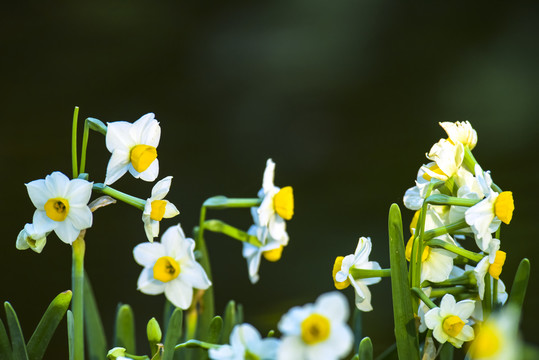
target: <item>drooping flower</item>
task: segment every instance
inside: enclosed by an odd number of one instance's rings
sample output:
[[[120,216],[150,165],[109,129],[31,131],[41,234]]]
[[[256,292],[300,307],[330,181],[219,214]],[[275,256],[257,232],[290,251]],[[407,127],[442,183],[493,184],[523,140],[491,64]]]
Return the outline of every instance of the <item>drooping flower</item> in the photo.
[[[256,283],[259,279],[258,273],[262,255],[267,261],[275,262],[280,259],[284,248],[288,243],[289,238],[285,228],[285,222],[279,223],[274,225],[274,234],[280,237],[275,238],[268,230],[268,227],[260,225],[257,209],[251,207],[251,211],[254,223],[248,230],[248,234],[255,236],[262,244],[261,248],[246,242],[243,243],[243,256],[247,261],[249,277],[252,284]]]
[[[450,178],[457,173],[462,164],[464,157],[464,147],[460,142],[454,143],[445,139],[441,139],[438,143],[434,144],[427,155],[428,159],[435,162],[435,165],[430,166],[423,166],[423,169],[428,176],[444,181]]]
[[[382,270],[378,262],[368,260],[372,248],[372,244],[369,237],[360,237],[354,254],[348,255],[344,257],[337,257],[334,266],[333,275],[335,287],[340,290],[346,288],[351,284],[354,288],[355,292],[355,305],[359,310],[367,312],[373,310],[371,303],[371,294],[368,285],[372,285],[381,281],[381,277],[363,278],[354,279],[351,273],[351,269],[376,270]]]
[[[506,257],[506,253],[499,250],[500,246],[500,240],[494,238],[490,243],[487,251],[488,255],[483,258],[476,266],[473,271],[477,282],[478,292],[481,300],[483,300],[485,288],[485,277],[487,273],[494,279],[498,282]]]
[[[149,241],[153,243],[153,238],[159,236],[159,227],[160,221],[164,218],[171,218],[179,214],[179,212],[175,206],[175,205],[164,199],[168,193],[171,185],[172,176],[168,176],[156,183],[153,188],[151,193],[151,197],[147,199],[143,213],[142,218],[146,235]]]
[[[468,121],[461,122],[457,121],[458,122],[439,122],[440,126],[444,129],[447,134],[450,141],[456,144],[458,142],[459,142],[466,146],[471,150],[476,146],[477,142],[477,134],[476,132]]]
[[[467,324],[468,319],[473,312],[475,307],[473,300],[462,300],[457,303],[452,294],[446,294],[442,299],[439,307],[429,310],[425,315],[425,322],[428,328],[432,330],[434,338],[440,343],[444,343],[448,341],[457,348],[461,347],[464,342],[474,340],[474,331],[472,327]]]
[[[36,233],[33,224],[26,223],[22,231],[19,232],[16,243],[16,248],[20,250],[25,250],[29,248],[40,254],[46,244],[46,239],[47,233]]]
[[[159,170],[159,166],[156,149],[159,143],[161,131],[158,121],[154,117],[154,113],[148,113],[133,123],[129,123],[124,121],[113,122],[107,124],[106,147],[112,154],[107,167],[105,184],[109,185],[115,182],[128,171],[136,178],[140,178],[146,181],[153,181],[157,178]]]
[[[86,229],[92,226],[92,213],[87,204],[88,204],[92,190],[92,183],[82,179],[70,179],[61,172],[54,172],[43,179],[36,180],[26,184],[29,196],[36,209],[33,218],[33,230],[35,234],[45,234],[49,232],[54,231],[61,240],[66,243],[71,244],[76,240],[81,230]]]
[[[263,200],[257,209],[261,226],[267,226],[269,231],[274,237],[279,238],[281,229],[283,228],[282,223],[292,218],[294,213],[294,203],[293,190],[291,186],[280,188],[274,185],[274,177],[275,163],[269,158],[264,172],[262,189],[259,192],[257,196]]]
[[[193,239],[186,238],[179,224],[166,229],[161,238],[161,243],[156,242],[150,243],[142,243],[136,246],[133,251],[135,262],[144,267],[138,280],[138,290],[146,294],[153,295],[164,293],[168,300],[177,307],[187,309],[191,304],[193,297],[193,288],[200,289],[206,289],[212,285],[203,268],[195,259],[194,253],[195,243]]]
[[[262,339],[259,332],[250,324],[244,323],[245,324],[236,325],[233,329],[230,336],[230,345],[223,345],[217,348],[209,349],[209,355],[210,359],[215,360],[275,360],[277,356],[277,350],[280,344],[280,340],[273,338]]]
[[[332,292],[321,295],[314,304],[308,304],[302,307],[294,307],[284,314],[277,326],[283,335],[278,353],[278,360],[331,360],[340,359],[347,355],[353,346],[353,333],[346,323],[349,315],[348,305],[345,297],[341,293]]]

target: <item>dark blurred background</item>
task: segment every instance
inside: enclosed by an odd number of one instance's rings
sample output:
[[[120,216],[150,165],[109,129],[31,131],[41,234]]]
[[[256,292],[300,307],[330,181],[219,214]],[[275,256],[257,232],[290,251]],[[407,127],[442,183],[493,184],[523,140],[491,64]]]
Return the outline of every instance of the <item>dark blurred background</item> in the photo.
[[[18,312],[27,340],[52,297],[70,287],[71,248],[51,235],[42,254],[15,250],[16,236],[35,211],[23,184],[58,170],[71,175],[70,137],[73,106],[80,106],[80,118],[95,117],[105,122],[124,120],[131,122],[152,111],[163,127],[159,150],[160,177],[175,176],[168,198],[182,211],[177,218],[162,221],[162,230],[180,221],[188,235],[197,222],[201,203],[209,196],[254,197],[259,189],[267,157],[277,162],[275,181],[278,186],[294,186],[297,215],[287,224],[291,240],[278,263],[262,262],[259,284],[250,285],[240,243],[216,234],[207,234],[219,314],[231,297],[244,305],[245,319],[266,333],[290,307],[314,301],[319,294],[333,289],[331,271],[334,257],[353,253],[359,236],[371,236],[374,247],[371,258],[388,268],[387,212],[391,203],[401,204],[405,224],[413,215],[402,206],[402,195],[411,186],[430,146],[445,135],[437,122],[470,120],[480,136],[474,155],[502,188],[514,191],[516,209],[511,225],[502,227],[502,247],[509,255],[501,278],[510,287],[518,263],[523,256],[531,259],[532,271],[522,326],[526,341],[535,341],[539,290],[534,269],[539,263],[537,233],[537,207],[539,111],[536,99],[539,89],[538,7],[517,3],[477,3],[346,1],[295,0],[264,2],[238,1],[174,1],[12,2],[0,12],[1,130],[2,202],[0,222],[4,231],[0,262],[0,301],[9,300]],[[145,240],[140,212],[122,203],[95,212],[93,228],[87,233],[87,265],[110,339],[115,310],[119,301],[134,306],[140,353],[148,352],[144,339],[147,320],[154,316],[161,320],[164,296],[148,296],[136,291],[136,282],[141,269],[132,259],[132,247]],[[393,343],[390,283],[388,279],[372,287],[374,311],[364,315],[364,334],[372,337],[376,354]],[[91,133],[87,169],[93,181],[102,182],[109,157],[102,135]],[[141,198],[149,197],[152,185],[126,175],[113,186]],[[248,209],[208,213],[246,230],[251,222]],[[68,358],[64,322],[48,353],[48,358]],[[352,288],[343,292],[353,301]]]

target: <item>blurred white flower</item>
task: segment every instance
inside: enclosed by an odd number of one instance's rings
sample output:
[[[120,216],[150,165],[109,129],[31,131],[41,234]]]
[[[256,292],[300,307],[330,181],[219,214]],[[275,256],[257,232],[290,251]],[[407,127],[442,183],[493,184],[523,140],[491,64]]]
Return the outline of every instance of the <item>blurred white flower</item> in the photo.
[[[46,239],[47,233],[36,233],[33,224],[26,223],[22,231],[19,232],[16,243],[16,248],[20,250],[25,250],[29,248],[40,254],[46,244]]]
[[[74,179],[70,180],[67,176],[60,172],[54,172],[43,179],[36,180],[26,184],[29,196],[36,209],[33,218],[33,228],[34,234],[45,234],[49,232],[54,231],[61,240],[66,243],[71,244],[76,240],[81,230],[86,229],[92,226],[92,213],[88,205],[92,190],[92,183],[82,179]]]
[[[320,295],[314,304],[307,304],[302,307],[294,307],[285,314],[278,323],[278,327],[282,334],[281,345],[278,352],[278,360],[334,360],[344,358],[350,351],[353,344],[353,333],[346,323],[349,315],[348,304],[344,295],[338,292],[333,292]]]
[[[164,218],[171,218],[179,214],[179,212],[175,206],[175,205],[166,200],[163,200],[168,193],[171,185],[172,176],[168,176],[156,183],[152,189],[151,197],[146,200],[145,207],[142,216],[145,232],[147,237],[150,242],[153,242],[153,238],[159,236],[159,227],[160,221]]]
[[[203,268],[195,259],[194,253],[195,243],[193,239],[186,238],[179,224],[166,230],[161,238],[161,243],[142,243],[136,246],[133,251],[135,261],[144,268],[138,280],[138,290],[146,294],[153,295],[164,293],[168,300],[177,307],[187,309],[191,304],[193,296],[193,288],[200,289],[206,289],[212,285]]]
[[[158,121],[154,117],[154,113],[148,113],[133,123],[129,123],[124,121],[112,122],[107,124],[106,147],[112,154],[107,167],[105,184],[109,185],[115,182],[128,171],[136,178],[140,178],[146,181],[153,181],[157,178],[159,170],[159,166],[156,149],[159,143],[161,131]]]
[[[209,349],[209,357],[213,360],[249,360],[253,359],[260,360],[275,360],[277,356],[277,350],[280,344],[280,340],[273,338],[262,339],[259,332],[250,324],[241,324],[234,327],[230,336],[230,345],[223,345],[217,348]]]

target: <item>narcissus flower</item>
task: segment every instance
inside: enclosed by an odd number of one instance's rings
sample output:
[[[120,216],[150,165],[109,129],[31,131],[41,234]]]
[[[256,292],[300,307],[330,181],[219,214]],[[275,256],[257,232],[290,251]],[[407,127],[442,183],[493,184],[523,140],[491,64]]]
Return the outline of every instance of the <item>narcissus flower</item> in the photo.
[[[109,185],[115,182],[128,171],[136,178],[140,178],[146,181],[153,181],[157,178],[159,170],[159,166],[156,149],[159,143],[161,131],[158,121],[154,117],[154,113],[148,113],[133,123],[132,124],[124,121],[113,122],[107,124],[106,147],[112,154],[107,167],[105,184]]]
[[[455,144],[450,141],[442,138],[438,143],[434,144],[427,155],[428,159],[435,162],[435,165],[430,166],[424,166],[425,176],[429,176],[440,180],[445,181],[457,173],[462,164],[464,157],[464,146],[459,142]],[[431,178],[426,177],[428,181]]]
[[[275,163],[269,158],[263,176],[263,185],[257,196],[263,200],[257,209],[261,226],[267,226],[273,237],[281,237],[278,233],[282,228],[282,224],[285,220],[289,220],[293,217],[294,211],[294,202],[293,191],[291,186],[280,188],[274,185],[274,177]]]
[[[92,189],[92,183],[82,179],[75,179],[71,180],[66,176],[60,172],[54,172],[43,179],[36,180],[26,184],[29,196],[36,209],[33,218],[34,234],[45,234],[49,232],[54,231],[61,240],[66,243],[71,244],[76,240],[81,230],[86,229],[92,226],[92,213],[88,205]]]
[[[337,257],[334,266],[333,275],[335,286],[339,290],[347,287],[351,284],[354,288],[355,292],[355,305],[359,310],[367,312],[373,310],[371,303],[371,294],[368,285],[376,284],[381,281],[381,277],[364,278],[355,280],[351,273],[351,269],[376,270],[382,270],[378,262],[368,260],[372,248],[372,244],[369,237],[360,237],[354,254],[348,255],[345,257]]]
[[[164,293],[168,300],[177,307],[187,309],[191,304],[193,297],[193,288],[200,289],[208,289],[211,283],[201,265],[195,260],[194,253],[195,243],[193,239],[186,238],[179,224],[170,228],[161,236],[161,243],[143,243],[136,246],[133,251],[135,261],[144,267],[138,281],[138,289],[145,294],[154,295]]]
[[[262,244],[261,248],[245,242],[243,244],[243,256],[247,261],[249,277],[252,284],[256,283],[259,279],[258,273],[262,256],[267,260],[273,262],[280,260],[284,248],[288,243],[289,237],[285,230],[285,224],[284,222],[273,225],[275,226],[274,232],[278,237],[276,238],[271,235],[266,226],[261,226],[256,208],[251,208],[254,223],[249,229],[247,234],[255,236]]]
[[[458,122],[439,122],[440,126],[444,129],[448,136],[449,140],[455,144],[459,142],[467,146],[471,150],[476,146],[477,142],[477,134],[476,132],[468,121],[461,122],[457,121]]]
[[[223,345],[217,348],[209,349],[209,355],[210,359],[215,360],[275,360],[277,356],[277,350],[280,344],[280,340],[273,338],[262,339],[259,332],[250,324],[241,324],[234,327],[230,336],[230,345]]]
[[[23,229],[19,232],[16,243],[16,248],[20,250],[24,250],[29,248],[40,254],[46,244],[46,233],[36,233],[33,224],[26,224]]]
[[[474,340],[474,331],[472,327],[467,324],[468,319],[474,310],[475,305],[473,300],[462,300],[457,303],[452,294],[445,294],[441,301],[440,307],[429,310],[425,315],[425,322],[428,328],[432,330],[434,338],[440,343],[444,343],[448,341],[457,348],[461,347],[464,342]]]
[[[302,307],[295,307],[289,310],[281,319],[277,325],[283,335],[281,345],[278,352],[278,360],[332,360],[344,358],[351,350],[353,343],[353,333],[346,323],[349,315],[348,304],[343,294],[336,292],[332,292],[321,295],[314,304],[308,304]]]
[[[481,300],[483,300],[485,288],[485,277],[487,273],[494,279],[498,282],[506,257],[506,253],[499,250],[500,246],[500,241],[497,239],[493,239],[489,245],[488,251],[488,255],[483,258],[477,265],[474,269],[474,274],[476,278],[478,288],[478,292]],[[490,276],[488,280],[490,281]]]
[[[164,199],[168,193],[171,185],[172,176],[168,176],[155,184],[151,193],[151,197],[147,199],[143,213],[142,218],[146,235],[149,241],[153,243],[153,238],[159,236],[159,227],[160,221],[164,218],[171,218],[179,214],[179,212],[175,206],[175,205]]]

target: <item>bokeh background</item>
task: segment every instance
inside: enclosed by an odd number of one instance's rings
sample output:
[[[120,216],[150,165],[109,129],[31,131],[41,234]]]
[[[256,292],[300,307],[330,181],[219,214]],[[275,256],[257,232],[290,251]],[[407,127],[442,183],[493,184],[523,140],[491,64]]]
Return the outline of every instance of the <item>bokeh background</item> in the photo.
[[[335,257],[353,252],[359,236],[371,236],[374,247],[371,258],[388,267],[387,213],[391,202],[401,204],[405,224],[413,214],[402,207],[402,194],[412,184],[430,146],[445,135],[437,122],[470,120],[480,136],[474,154],[484,169],[490,169],[497,185],[514,192],[516,208],[512,224],[502,228],[502,247],[509,255],[501,278],[510,286],[520,258],[529,257],[533,266],[522,326],[525,340],[537,343],[536,326],[539,290],[535,268],[539,265],[538,216],[537,208],[539,111],[536,98],[539,91],[538,4],[413,2],[291,0],[267,2],[237,1],[138,1],[12,2],[0,12],[1,120],[2,203],[0,217],[3,232],[0,256],[0,301],[9,300],[17,310],[27,339],[50,301],[57,293],[70,288],[71,249],[51,234],[43,254],[15,250],[15,238],[34,211],[23,184],[58,170],[70,175],[70,136],[73,107],[80,106],[82,119],[92,116],[106,122],[123,120],[131,122],[152,111],[161,124],[160,177],[175,176],[169,198],[182,212],[176,219],[162,221],[162,230],[180,221],[187,233],[197,224],[200,205],[209,196],[253,197],[260,187],[267,157],[277,162],[275,182],[280,186],[293,185],[296,199],[296,216],[287,224],[291,240],[279,263],[262,263],[259,284],[250,285],[240,243],[213,233],[206,236],[212,262],[218,313],[231,298],[245,305],[245,319],[264,332],[275,327],[280,316],[292,306],[314,301],[318,295],[333,288],[330,271]],[[147,351],[144,341],[146,322],[153,316],[161,319],[164,296],[147,296],[135,290],[140,268],[132,259],[132,247],[145,240],[140,212],[122,203],[95,212],[93,228],[88,232],[86,262],[110,339],[116,304],[129,302],[135,310],[140,353]],[[388,279],[372,288],[374,311],[364,315],[364,334],[372,337],[376,354],[393,343],[390,284]],[[102,135],[91,133],[87,168],[92,180],[102,183],[109,156]],[[125,175],[114,187],[143,198],[149,197],[152,185]],[[209,213],[245,230],[252,223],[248,209]],[[47,358],[66,358],[65,323],[54,340]],[[351,288],[343,292],[353,301]]]

